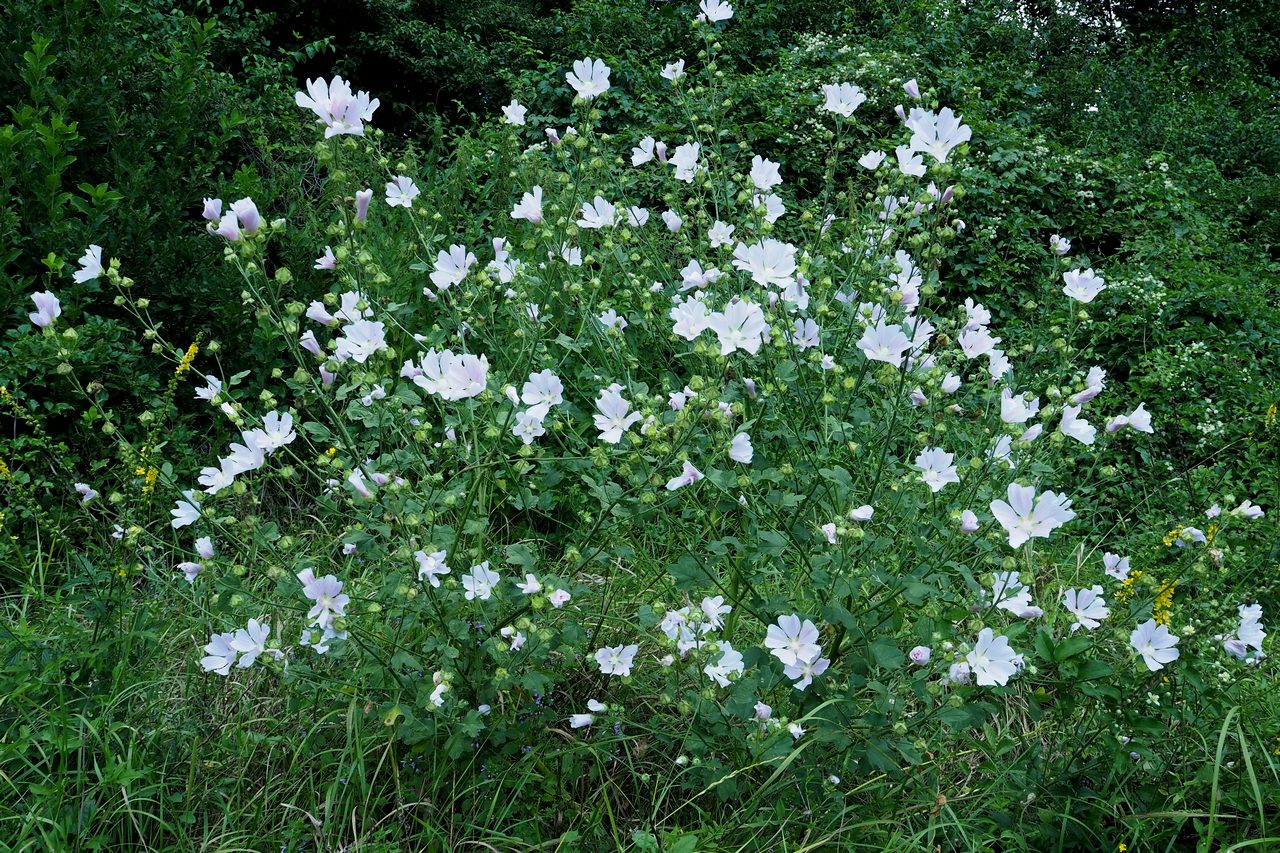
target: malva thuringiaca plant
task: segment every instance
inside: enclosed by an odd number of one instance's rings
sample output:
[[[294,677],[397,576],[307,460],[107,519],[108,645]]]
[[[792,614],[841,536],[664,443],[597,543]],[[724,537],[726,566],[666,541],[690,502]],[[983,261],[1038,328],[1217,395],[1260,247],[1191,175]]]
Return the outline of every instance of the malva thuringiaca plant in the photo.
[[[433,209],[433,187],[366,133],[379,104],[341,79],[310,81],[296,103],[318,116],[335,219],[307,277],[271,265],[271,236],[286,227],[249,200],[206,199],[204,216],[255,312],[287,345],[292,361],[272,393],[245,398],[230,378],[207,375],[195,394],[241,433],[207,468],[159,474],[183,549],[169,565],[147,565],[144,583],[181,586],[187,599],[188,660],[231,690],[294,692],[319,709],[357,705],[382,719],[405,754],[477,755],[490,768],[544,760],[570,742],[592,742],[635,770],[629,786],[659,786],[756,805],[779,769],[812,801],[915,768],[940,788],[974,768],[971,730],[1034,708],[1093,726],[1094,741],[1038,744],[1071,757],[1071,773],[1162,754],[1143,718],[1172,711],[1182,670],[1229,670],[1263,660],[1263,612],[1253,601],[1233,601],[1197,630],[1179,598],[1180,555],[1221,563],[1228,533],[1264,513],[1247,501],[1231,511],[1210,508],[1211,534],[1186,525],[1171,535],[1165,565],[1140,565],[1071,534],[1082,515],[1116,511],[1080,502],[1089,449],[1158,431],[1143,405],[1122,408],[1107,398],[1107,366],[1077,361],[1077,349],[1008,341],[980,302],[946,303],[939,294],[946,244],[965,238],[959,172],[972,132],[950,108],[896,107],[896,124],[858,123],[872,94],[838,80],[806,96],[841,139],[867,147],[837,164],[849,193],[788,194],[785,168],[701,123],[668,140],[609,136],[595,104],[614,89],[606,63],[584,57],[564,77],[575,94],[576,124],[534,133],[518,100],[503,108],[500,151],[516,189],[499,215],[451,222]],[[1053,283],[1026,282],[1045,313],[1064,323],[1108,298],[1104,277],[1052,235]],[[677,61],[660,70],[671,97],[704,119],[719,100],[715,75]],[[698,28],[712,67],[731,5],[704,0]],[[31,322],[53,335],[60,302],[51,291],[35,295]],[[94,245],[75,276],[121,281]],[[121,519],[122,544],[160,535],[155,520]],[[95,484],[76,484],[87,503]]]

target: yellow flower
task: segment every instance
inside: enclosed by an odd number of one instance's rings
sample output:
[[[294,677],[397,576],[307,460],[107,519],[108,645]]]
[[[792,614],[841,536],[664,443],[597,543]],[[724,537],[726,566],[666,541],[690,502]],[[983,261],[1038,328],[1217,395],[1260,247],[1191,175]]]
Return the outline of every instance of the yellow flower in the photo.
[[[193,342],[188,348],[182,358],[177,368],[176,373],[180,376],[189,370],[199,349],[198,344]]]
[[[1116,594],[1117,600],[1122,601],[1126,600],[1134,594],[1134,585],[1143,575],[1142,570],[1132,570],[1122,583]]]
[[[0,478],[5,478],[9,476],[10,470],[4,460],[0,459]]]
[[[1177,584],[1177,580],[1162,579],[1153,604],[1153,617],[1157,624],[1168,625],[1172,602]]]

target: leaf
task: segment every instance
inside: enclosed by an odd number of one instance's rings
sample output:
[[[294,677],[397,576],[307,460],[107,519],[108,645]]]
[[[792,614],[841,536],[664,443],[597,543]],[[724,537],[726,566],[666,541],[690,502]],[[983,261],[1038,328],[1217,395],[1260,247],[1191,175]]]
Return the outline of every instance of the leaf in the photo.
[[[879,639],[870,644],[868,649],[876,664],[886,669],[895,669],[901,667],[905,660],[905,656],[891,640]]]
[[[1084,651],[1092,646],[1092,641],[1086,636],[1080,636],[1078,637],[1069,637],[1058,643],[1054,651],[1054,655],[1053,660],[1060,662],[1064,661],[1077,654]]]
[[[1054,655],[1054,643],[1051,635],[1047,629],[1041,628],[1037,633],[1034,642],[1035,648],[1038,655],[1046,662],[1051,662],[1055,660]]]
[[[514,543],[506,547],[506,557],[507,563],[517,566],[526,571],[531,571],[537,564],[537,556],[532,547],[524,543]]]

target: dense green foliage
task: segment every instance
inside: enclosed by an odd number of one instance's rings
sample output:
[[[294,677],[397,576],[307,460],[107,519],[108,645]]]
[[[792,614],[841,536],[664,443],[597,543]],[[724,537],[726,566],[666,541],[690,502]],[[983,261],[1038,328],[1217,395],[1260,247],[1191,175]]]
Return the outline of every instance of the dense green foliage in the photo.
[[[1280,606],[1280,94],[1277,42],[1256,9],[1242,5],[1028,4],[1025,18],[1000,3],[741,3],[719,36],[690,36],[697,4],[607,0],[273,4],[15,0],[0,21],[0,87],[15,94],[0,128],[0,528],[0,838],[15,849],[446,850],[481,842],[502,849],[1160,850],[1234,850],[1280,843],[1280,728],[1272,657],[1251,668],[1225,658],[1213,640],[1240,603],[1260,602],[1269,624]],[[846,259],[883,195],[908,185],[859,170],[856,159],[891,136],[907,78],[972,126],[973,142],[933,179],[958,186],[950,206],[902,223],[903,245],[922,260],[928,301],[954,337],[966,297],[986,304],[1028,391],[1081,392],[1087,365],[1107,365],[1109,413],[1147,406],[1156,433],[1083,450],[1060,438],[1017,470],[1021,481],[1069,493],[1081,514],[1061,541],[1008,556],[1000,535],[964,541],[908,463],[929,437],[992,477],[976,390],[969,419],[898,406],[888,372],[821,373],[816,353],[766,366],[674,340],[647,287],[698,255],[697,236],[735,207],[741,240],[772,234],[804,245],[824,339],[853,322],[834,296],[840,281],[866,286],[880,267]],[[949,689],[903,659],[912,644],[971,643],[984,619],[967,609],[993,572],[1022,570],[1047,612],[1059,587],[1092,584],[1103,549],[1129,555],[1146,574],[1112,603],[1115,623],[1084,640],[1053,615],[1006,631],[1033,666],[1004,688]],[[736,604],[724,633],[747,658],[747,673],[720,692],[676,667],[611,681],[591,661],[598,646],[656,629],[666,609],[720,592]],[[335,653],[210,676],[197,663],[209,636],[276,612],[294,640],[307,606],[294,574],[339,574],[363,619]],[[193,548],[168,511],[223,447],[273,409],[295,411],[300,439],[270,475],[221,499],[202,521],[218,543],[218,581],[188,586],[173,569]],[[367,292],[394,350],[322,387],[297,335],[336,336],[302,316],[312,299],[333,310],[348,288]],[[581,269],[558,263],[519,278],[517,303],[477,272],[438,303],[421,297],[437,253],[461,242],[487,262],[499,234],[530,264],[575,237],[588,255]],[[494,363],[486,395],[447,406],[403,381],[381,408],[361,399],[420,350],[467,345]],[[817,622],[842,680],[796,696],[760,644],[765,624],[796,610]],[[304,78],[337,72],[383,101],[367,140],[325,139],[292,99]],[[533,451],[514,443],[501,386],[552,364],[572,401]],[[595,238],[563,221],[595,193],[660,211],[677,206],[689,222],[680,235]],[[456,579],[485,558],[509,580],[529,570],[572,591],[572,606],[464,603]],[[1185,657],[1158,675],[1133,665],[1125,641],[1171,580]],[[717,180],[684,188],[630,167],[630,150],[644,136],[700,141]],[[659,426],[655,438],[607,448],[589,427],[596,393],[612,380]],[[200,219],[203,197],[253,198],[269,223],[255,240],[226,245]],[[752,154],[781,162],[788,213],[772,231],[746,211]],[[1106,298],[1066,308],[1051,233],[1072,239],[1071,262],[1106,274]],[[563,81],[570,62],[599,56],[612,68],[612,89],[588,111]],[[757,443],[758,466],[704,465],[737,431],[715,420],[722,399]],[[820,85],[854,81],[869,97],[852,122],[818,112]],[[409,479],[363,500],[343,483],[370,456]],[[454,573],[439,595],[414,577],[412,551],[447,546]],[[548,225],[521,230],[508,211],[535,182],[547,187]],[[807,728],[803,740],[749,721],[759,696]],[[119,263],[97,279],[73,284],[74,260],[93,242]],[[381,187],[407,174],[424,190],[411,213],[386,207]],[[64,312],[51,331],[28,322],[32,291],[56,291]],[[708,474],[697,495],[661,489],[685,458]],[[222,377],[234,415],[191,397],[204,373]],[[499,625],[530,631],[528,659],[508,669]],[[1267,510],[1262,520],[1203,519],[1212,503],[1228,510],[1247,497]],[[868,492],[888,495],[873,526],[841,520]],[[610,708],[585,734],[565,721],[607,690]],[[1198,523],[1216,537],[1199,549],[1171,547],[1167,532]],[[666,394],[688,381],[707,398],[684,413],[666,411]],[[695,81],[679,99],[657,69],[681,57]],[[368,185],[378,212],[357,229],[351,204]],[[839,520],[843,551],[828,553],[815,521]],[[512,97],[529,107],[527,128],[497,124]],[[572,124],[585,139],[544,146],[542,129]],[[558,334],[544,334],[518,308],[537,300]],[[1004,482],[974,477],[978,506],[1003,495]],[[435,714],[433,669],[460,703]],[[625,334],[595,326],[604,307],[631,318]],[[338,250],[338,275],[310,269],[328,244]],[[102,497],[82,507],[73,482],[91,482]],[[828,211],[841,219],[830,238],[817,228]],[[738,490],[769,509],[740,511]],[[755,369],[762,398],[737,380]],[[836,354],[857,357],[854,331]]]

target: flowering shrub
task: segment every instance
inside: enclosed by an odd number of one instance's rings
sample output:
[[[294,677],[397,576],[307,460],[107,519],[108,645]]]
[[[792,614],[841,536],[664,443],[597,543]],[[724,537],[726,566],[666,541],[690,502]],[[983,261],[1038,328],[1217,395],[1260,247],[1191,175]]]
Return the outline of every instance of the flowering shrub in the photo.
[[[633,139],[609,135],[597,108],[618,86],[603,60],[584,56],[562,78],[576,96],[574,125],[536,129],[519,101],[504,107],[490,156],[510,166],[511,194],[457,222],[436,213],[437,188],[409,157],[395,162],[369,133],[379,102],[340,79],[309,81],[296,104],[318,119],[317,158],[328,171],[334,218],[306,276],[275,265],[271,241],[291,225],[248,199],[206,198],[203,216],[258,321],[286,345],[291,362],[257,398],[239,392],[240,377],[203,373],[197,345],[174,351],[174,387],[196,370],[209,417],[239,433],[199,471],[161,470],[137,450],[136,489],[181,494],[160,524],[143,504],[116,502],[114,561],[141,567],[138,583],[179,589],[191,652],[174,666],[221,679],[212,691],[279,690],[311,708],[382,721],[402,760],[478,760],[488,772],[565,756],[557,795],[578,798],[630,768],[624,787],[760,809],[781,776],[794,803],[839,802],[881,778],[941,809],[966,775],[988,782],[1015,766],[1029,794],[1097,773],[1155,773],[1177,759],[1162,738],[1172,726],[1215,717],[1233,680],[1263,665],[1267,606],[1233,588],[1216,597],[1205,580],[1236,559],[1265,510],[1252,504],[1186,508],[1184,527],[1147,538],[1148,560],[1114,554],[1076,532],[1119,510],[1087,502],[1091,452],[1145,441],[1162,427],[1144,407],[1110,399],[1107,366],[1080,361],[1073,328],[1081,313],[1107,304],[1107,269],[1073,257],[1070,235],[1052,235],[1053,276],[1033,283],[1045,321],[1063,326],[1061,347],[1014,339],[979,301],[940,298],[946,247],[966,234],[958,172],[973,137],[961,114],[920,104],[927,83],[903,80],[895,124],[861,123],[869,94],[844,80],[795,96],[841,139],[870,140],[866,151],[841,159],[817,194],[793,193],[786,164],[754,153],[708,123]],[[719,34],[734,23],[729,2],[703,0],[696,26],[707,62],[652,69],[671,97],[701,116],[720,102],[715,68]],[[96,245],[82,258],[76,281],[103,279],[131,301],[127,279]],[[54,292],[33,295],[32,334],[57,335],[61,306]],[[103,504],[92,481],[74,485],[86,507]],[[165,527],[177,533],[173,560],[161,561]],[[1028,741],[996,733],[1025,720]],[[1061,724],[1034,740],[1036,719]],[[1184,680],[1204,699],[1185,701]],[[1080,743],[1077,724],[1098,734]]]

